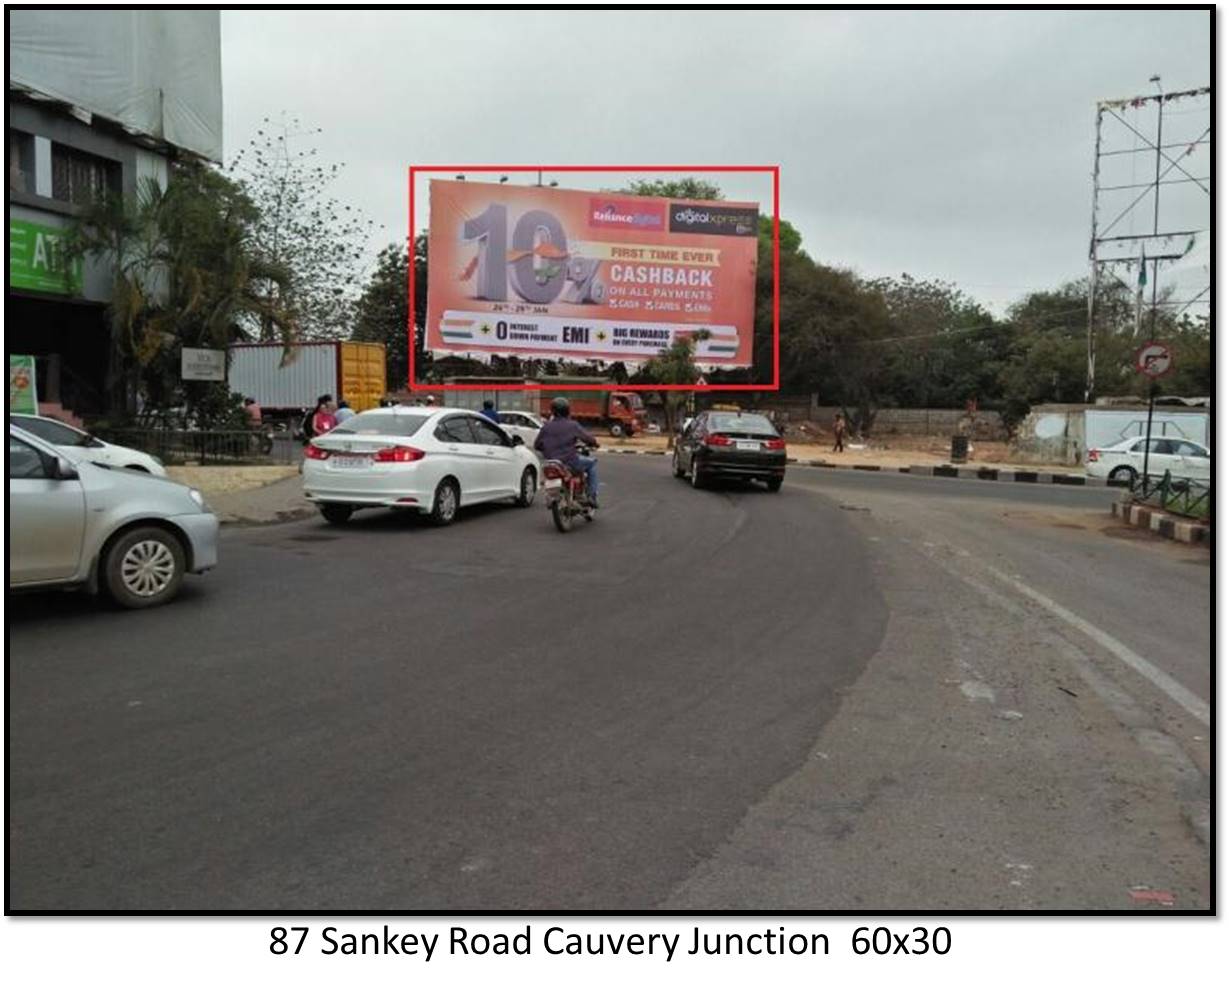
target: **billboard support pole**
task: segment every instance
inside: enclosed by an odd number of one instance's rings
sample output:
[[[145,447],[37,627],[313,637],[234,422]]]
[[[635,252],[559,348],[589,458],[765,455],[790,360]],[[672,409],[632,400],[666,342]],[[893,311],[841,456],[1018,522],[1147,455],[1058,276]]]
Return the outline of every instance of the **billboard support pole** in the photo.
[[[1093,402],[1095,388],[1096,354],[1095,328],[1100,306],[1098,297],[1101,284],[1109,284],[1105,276],[1126,286],[1115,267],[1138,265],[1141,252],[1153,263],[1150,324],[1155,337],[1159,308],[1172,305],[1177,316],[1210,294],[1210,284],[1201,291],[1191,290],[1189,299],[1165,300],[1159,294],[1159,268],[1162,261],[1178,261],[1188,253],[1196,235],[1210,230],[1210,209],[1207,225],[1191,229],[1176,229],[1177,223],[1160,224],[1160,191],[1162,184],[1199,188],[1211,199],[1212,176],[1196,173],[1188,158],[1198,150],[1211,149],[1211,86],[1206,86],[1183,91],[1163,92],[1158,75],[1148,80],[1157,87],[1158,92],[1096,103],[1092,211],[1089,256],[1088,336],[1085,402]],[[1189,129],[1185,136],[1176,136],[1171,121],[1169,145],[1164,144],[1163,114],[1166,104],[1206,99],[1209,126]],[[1103,168],[1111,157],[1127,155],[1132,162],[1139,153],[1154,156],[1154,178],[1150,181],[1126,184],[1106,183]],[[1136,110],[1155,103],[1157,119],[1155,138],[1146,135],[1125,116],[1128,109]],[[1153,201],[1153,229],[1140,234],[1120,234],[1124,221],[1133,220],[1151,197]],[[1134,140],[1134,147],[1114,147],[1108,140],[1107,126],[1115,135],[1124,134]],[[1113,219],[1104,225],[1098,221],[1102,203],[1114,207]],[[1115,195],[1131,196],[1126,206],[1119,210]],[[1201,112],[1199,106],[1175,112],[1181,115]],[[1167,207],[1172,214],[1177,205]]]

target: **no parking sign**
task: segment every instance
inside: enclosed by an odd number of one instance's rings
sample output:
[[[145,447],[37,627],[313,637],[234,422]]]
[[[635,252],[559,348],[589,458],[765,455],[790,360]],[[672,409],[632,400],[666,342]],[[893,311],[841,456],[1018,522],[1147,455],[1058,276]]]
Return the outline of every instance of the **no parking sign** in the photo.
[[[1159,342],[1148,342],[1136,353],[1135,366],[1137,371],[1154,379],[1158,378],[1170,372],[1173,366],[1172,352],[1166,344]]]

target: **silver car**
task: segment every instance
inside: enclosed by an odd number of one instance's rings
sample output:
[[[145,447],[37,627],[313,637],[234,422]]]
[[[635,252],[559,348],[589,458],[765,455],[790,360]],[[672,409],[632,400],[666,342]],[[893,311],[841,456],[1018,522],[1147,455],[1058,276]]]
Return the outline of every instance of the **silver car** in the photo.
[[[54,446],[11,424],[9,428],[9,588],[15,589],[78,585],[94,591],[104,588],[117,603],[130,609],[159,605],[175,597],[185,574],[205,572],[216,565],[219,523],[198,491],[169,480],[83,462],[74,463]]]

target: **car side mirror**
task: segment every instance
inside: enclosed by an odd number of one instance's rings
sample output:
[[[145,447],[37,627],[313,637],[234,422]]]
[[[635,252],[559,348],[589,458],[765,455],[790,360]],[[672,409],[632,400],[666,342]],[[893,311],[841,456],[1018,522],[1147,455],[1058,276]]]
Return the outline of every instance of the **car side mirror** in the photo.
[[[79,478],[79,473],[75,465],[69,459],[62,457],[55,457],[52,462],[52,466],[51,477],[55,480],[65,481],[68,480],[75,480]]]
[[[511,444],[513,447],[524,444],[524,438],[517,434],[513,434],[510,438],[511,440]]]

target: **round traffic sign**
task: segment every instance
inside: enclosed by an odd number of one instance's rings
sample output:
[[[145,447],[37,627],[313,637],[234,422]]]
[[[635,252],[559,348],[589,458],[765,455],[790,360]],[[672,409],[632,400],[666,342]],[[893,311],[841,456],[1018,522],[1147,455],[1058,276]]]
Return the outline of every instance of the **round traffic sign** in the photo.
[[[1152,378],[1158,378],[1172,370],[1173,364],[1172,353],[1168,345],[1155,341],[1144,344],[1135,355],[1135,366],[1137,371]]]

